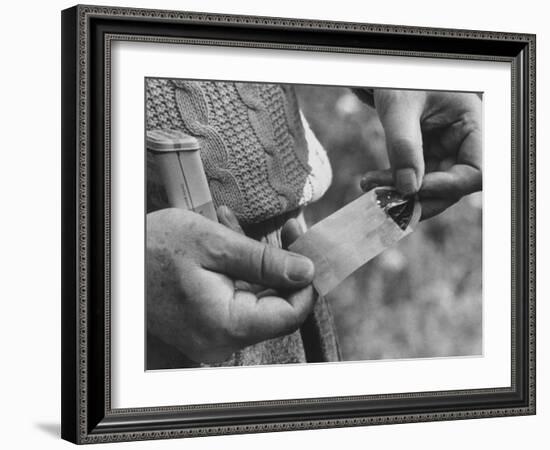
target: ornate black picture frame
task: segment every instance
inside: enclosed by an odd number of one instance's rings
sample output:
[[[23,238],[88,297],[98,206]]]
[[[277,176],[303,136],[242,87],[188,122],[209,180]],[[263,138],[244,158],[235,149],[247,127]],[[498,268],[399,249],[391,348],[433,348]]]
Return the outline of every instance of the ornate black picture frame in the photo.
[[[76,6],[62,12],[62,438],[80,444],[89,443],[352,426],[535,414],[535,35],[289,19],[89,6]],[[119,409],[111,408],[110,360],[110,212],[110,48],[115,40],[265,48],[480,60],[510,62],[512,69],[512,296],[512,386],[503,388],[306,399],[204,405]]]

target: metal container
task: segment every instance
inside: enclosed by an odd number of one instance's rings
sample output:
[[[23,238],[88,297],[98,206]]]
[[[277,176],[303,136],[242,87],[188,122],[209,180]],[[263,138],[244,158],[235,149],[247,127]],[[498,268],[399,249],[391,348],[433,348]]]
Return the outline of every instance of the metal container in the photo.
[[[200,145],[197,139],[179,130],[156,129],[147,131],[146,138],[147,149],[153,153],[160,172],[170,205],[174,207],[193,211],[217,222],[217,217],[200,155]]]

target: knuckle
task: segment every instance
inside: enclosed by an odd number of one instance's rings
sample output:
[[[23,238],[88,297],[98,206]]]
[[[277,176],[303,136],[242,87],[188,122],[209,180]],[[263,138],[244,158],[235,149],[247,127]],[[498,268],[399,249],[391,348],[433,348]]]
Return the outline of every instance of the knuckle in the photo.
[[[241,347],[248,343],[250,330],[246,320],[240,309],[235,309],[230,307],[226,319],[221,322],[217,328],[218,330],[220,340],[227,343],[231,343],[232,346]]]
[[[246,271],[251,280],[263,280],[266,272],[266,261],[268,258],[266,245],[262,244],[256,245],[244,245],[237,250],[237,254],[232,256],[232,260]]]
[[[226,237],[212,228],[206,228],[195,223],[195,229],[194,238],[197,246],[208,259],[212,261],[227,261],[233,259],[235,259],[233,253]]]
[[[211,235],[206,239],[200,239],[199,244],[204,251],[211,260],[220,260],[225,261],[230,259],[232,255],[230,250],[223,239],[220,239],[220,237],[215,235]]]
[[[236,349],[239,349],[256,343],[252,337],[254,335],[253,330],[250,324],[236,318],[232,318],[225,325],[223,329],[223,340],[232,347]]]
[[[267,245],[263,245],[258,248],[258,253],[256,257],[257,264],[259,269],[259,278],[263,280],[271,274],[272,268],[273,250]]]
[[[241,323],[237,322],[225,328],[224,333],[228,342],[231,342],[235,345],[239,347],[243,347],[250,344],[250,335],[247,327]]]
[[[393,150],[400,153],[403,152],[409,152],[414,148],[415,144],[414,140],[412,138],[405,136],[399,136],[392,139],[390,144]]]
[[[405,136],[398,136],[391,139],[389,143],[390,149],[396,164],[399,164],[399,166],[410,166],[415,164],[417,157],[416,153],[421,150],[418,146],[417,142],[411,137]]]

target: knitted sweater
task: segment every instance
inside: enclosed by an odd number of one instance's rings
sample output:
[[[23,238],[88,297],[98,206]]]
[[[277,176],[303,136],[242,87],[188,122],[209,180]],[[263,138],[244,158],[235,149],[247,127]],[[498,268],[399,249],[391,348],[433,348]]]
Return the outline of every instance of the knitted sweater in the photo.
[[[327,156],[308,128],[304,128],[293,87],[287,85],[153,79],[146,79],[147,129],[166,128],[182,130],[198,139],[201,146],[201,155],[215,206],[224,204],[233,209],[248,235],[273,245],[280,246],[280,230],[289,215],[295,215],[298,208],[320,197],[331,183],[331,171]],[[318,298],[313,312],[301,329],[287,336],[259,343],[239,351],[221,365],[245,365],[332,361],[340,359],[330,308],[324,298]],[[148,341],[148,369],[186,367],[197,365],[150,335]],[[153,159],[148,154],[147,175],[147,212],[168,207],[167,197]]]
[[[308,147],[302,122],[295,93],[291,85],[152,79],[146,79],[147,128],[169,128],[182,130],[198,139],[201,146],[201,156],[215,205],[225,204],[231,208],[242,223],[256,223],[302,206],[321,197],[331,183],[331,170],[326,154],[321,146]],[[159,193],[152,193],[152,202],[159,202]],[[148,205],[148,209],[156,209],[154,205]]]

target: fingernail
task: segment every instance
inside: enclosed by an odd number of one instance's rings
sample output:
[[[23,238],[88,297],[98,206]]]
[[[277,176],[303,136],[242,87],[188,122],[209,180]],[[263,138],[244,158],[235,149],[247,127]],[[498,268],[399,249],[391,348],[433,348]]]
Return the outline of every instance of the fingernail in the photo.
[[[296,255],[291,255],[287,257],[285,264],[285,274],[288,279],[294,282],[309,282],[313,279],[314,271],[314,267],[312,262],[307,258],[302,256]]]
[[[411,195],[417,192],[418,188],[417,178],[415,172],[412,168],[398,169],[395,174],[395,180],[396,188],[404,195]]]

